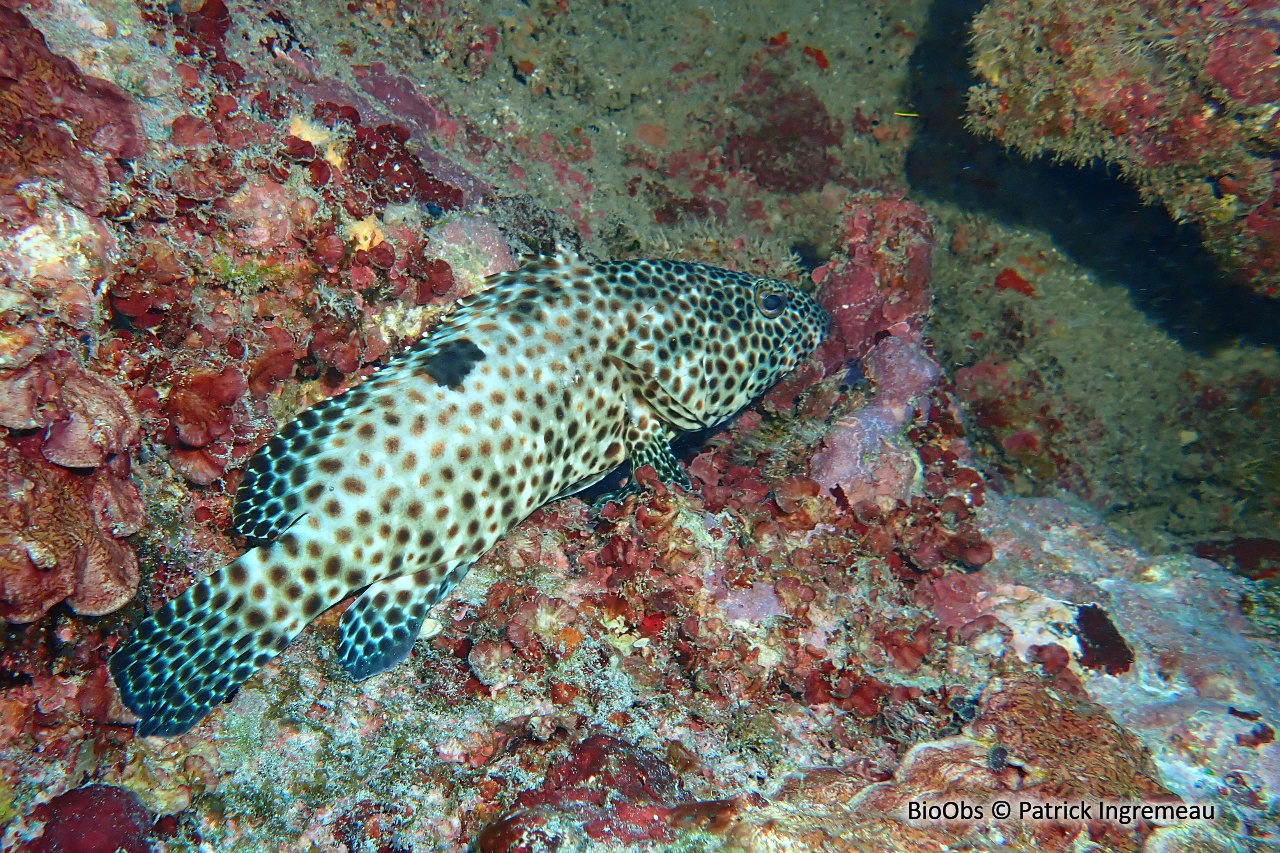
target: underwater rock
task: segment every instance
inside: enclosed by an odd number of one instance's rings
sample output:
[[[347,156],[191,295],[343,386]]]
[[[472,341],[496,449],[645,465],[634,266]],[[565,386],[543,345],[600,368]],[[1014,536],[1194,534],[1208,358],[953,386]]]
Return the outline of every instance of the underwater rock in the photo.
[[[485,277],[514,270],[517,266],[510,253],[506,239],[486,217],[470,214],[447,217],[428,232],[429,244],[432,253],[447,265],[449,282],[460,279],[468,290],[478,289]],[[436,280],[436,275],[443,276],[445,272],[433,266],[429,273],[432,291],[437,292],[440,287]]]
[[[54,798],[37,810],[45,820],[42,834],[25,848],[30,853],[148,853],[153,849],[146,841],[154,820],[132,792],[106,785],[88,785],[73,789]]]
[[[928,406],[927,396],[939,376],[938,366],[927,354],[895,337],[888,337],[875,346],[865,358],[865,370],[876,389],[868,403],[839,419],[811,460],[810,475],[833,495],[838,495],[851,506],[881,498],[906,501],[920,488],[917,479],[921,464],[915,452],[901,436],[904,427],[915,418],[917,406]]]
[[[1157,799],[1176,794],[1263,818],[1269,805],[1238,803],[1239,779],[1268,779],[1276,745],[1231,739],[1259,725],[1275,655],[1249,643],[1246,623],[1227,620],[1222,649],[1255,657],[1257,668],[1233,675],[1221,657],[1188,662],[1161,699],[1146,680],[1187,637],[1152,626],[1158,613],[1182,622],[1192,611],[1169,609],[1172,600],[1234,602],[1237,582],[1204,563],[1196,592],[1161,590],[1160,563],[1123,547],[1087,512],[1049,501],[1010,501],[990,495],[975,519],[997,554],[978,574],[935,573],[901,587],[882,562],[834,555],[842,540],[820,532],[824,525],[850,523],[826,508],[809,531],[768,533],[750,504],[708,515],[696,497],[660,491],[603,516],[606,534],[597,539],[581,502],[549,506],[511,534],[442,607],[442,634],[415,650],[409,663],[357,685],[331,675],[321,655],[329,639],[306,636],[183,739],[183,750],[212,751],[218,791],[237,805],[235,825],[200,819],[203,837],[239,845],[283,830],[278,818],[251,805],[257,792],[272,791],[292,829],[321,844],[370,808],[382,816],[366,830],[461,849],[471,841],[495,852],[585,837],[708,838],[707,849],[769,849],[770,840],[817,851],[820,837],[853,850],[925,850],[992,831],[988,822],[917,824],[899,814],[909,800],[1090,797]],[[1132,826],[1010,822],[997,825],[1013,849],[1068,850],[1081,837],[1129,851],[1144,849]],[[1135,659],[1123,673],[1087,665],[1078,633],[1085,630],[1077,614],[1086,605],[1100,607]],[[1170,752],[1153,720],[1178,718],[1195,683],[1222,722],[1218,734],[1183,725],[1203,748]],[[320,792],[310,788],[334,748],[375,774],[334,775]],[[381,757],[392,743],[410,743],[417,774],[407,789]],[[750,552],[716,532],[744,517],[757,519]],[[393,789],[412,803],[463,801],[456,811],[389,811]],[[799,775],[773,796],[748,780],[758,772]],[[891,720],[909,744],[896,753],[875,733]],[[801,484],[783,490],[793,516],[810,497]],[[159,762],[160,745],[139,741],[132,761]],[[280,755],[247,763],[243,749],[272,743]],[[1215,789],[1184,785],[1192,777],[1223,779]],[[880,579],[843,587],[851,570]],[[520,795],[513,778],[547,780]],[[1229,845],[1228,837],[1210,826],[1205,843]],[[836,753],[822,753],[814,736],[832,739]],[[479,770],[487,781],[474,791],[468,774]],[[1155,835],[1174,845],[1179,829]],[[807,565],[795,549],[806,535]]]
[[[1253,736],[1259,722],[1275,725],[1263,710],[1280,703],[1280,657],[1242,607],[1264,592],[1213,563],[1185,556],[1147,557],[1121,541],[1086,510],[1050,500],[999,500],[994,512],[979,515],[979,527],[995,549],[994,559],[974,578],[966,596],[976,609],[964,614],[938,610],[944,624],[972,623],[989,614],[1010,630],[1009,646],[1024,659],[1052,659],[1043,650],[1055,646],[1062,657],[1054,667],[1143,741],[1149,749],[1163,784],[1186,800],[1222,802],[1258,818],[1280,806],[1280,745]],[[1096,660],[1098,637],[1085,635],[1080,613],[1088,607],[1103,613],[1122,646],[1100,665]]]

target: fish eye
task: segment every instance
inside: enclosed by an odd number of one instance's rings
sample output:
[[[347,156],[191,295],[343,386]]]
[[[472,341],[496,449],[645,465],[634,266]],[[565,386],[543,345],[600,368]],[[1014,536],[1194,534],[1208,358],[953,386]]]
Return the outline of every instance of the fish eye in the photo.
[[[756,303],[758,308],[766,318],[777,318],[786,307],[787,299],[785,294],[774,290],[762,290],[757,294]]]

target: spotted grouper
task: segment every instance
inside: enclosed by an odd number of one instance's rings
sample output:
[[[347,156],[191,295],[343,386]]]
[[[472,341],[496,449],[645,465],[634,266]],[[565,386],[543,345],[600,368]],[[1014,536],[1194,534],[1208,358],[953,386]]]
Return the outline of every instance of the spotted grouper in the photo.
[[[707,428],[731,416],[785,375],[821,342],[828,318],[810,293],[787,283],[701,265],[657,260],[592,263],[565,253],[497,277],[491,287],[464,300],[438,327],[362,384],[302,412],[250,459],[236,496],[234,529],[257,546],[158,609],[112,657],[109,666],[125,704],[139,716],[138,735],[174,735],[186,731],[287,645],[316,615],[354,593],[357,597],[340,618],[339,660],[353,679],[361,680],[405,660],[430,609],[502,535],[542,505],[599,481],[623,461],[652,466],[664,482],[689,485],[668,444],[675,432]]]

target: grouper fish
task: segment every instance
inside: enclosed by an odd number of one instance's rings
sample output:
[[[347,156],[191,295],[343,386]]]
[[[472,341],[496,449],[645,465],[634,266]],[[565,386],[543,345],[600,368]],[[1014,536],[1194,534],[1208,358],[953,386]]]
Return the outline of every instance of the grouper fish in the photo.
[[[430,608],[511,528],[546,503],[592,485],[624,461],[653,467],[664,482],[689,485],[668,443],[676,432],[704,429],[725,420],[772,386],[821,342],[828,318],[812,295],[793,284],[702,265],[658,260],[593,263],[565,252],[496,277],[490,287],[462,300],[443,322],[363,383],[302,412],[250,458],[235,497],[234,529],[256,546],[155,611],[113,655],[109,666],[124,702],[139,718],[137,734],[172,736],[188,730],[287,645],[318,614],[352,594],[358,596],[340,618],[339,662],[359,681],[406,659]]]

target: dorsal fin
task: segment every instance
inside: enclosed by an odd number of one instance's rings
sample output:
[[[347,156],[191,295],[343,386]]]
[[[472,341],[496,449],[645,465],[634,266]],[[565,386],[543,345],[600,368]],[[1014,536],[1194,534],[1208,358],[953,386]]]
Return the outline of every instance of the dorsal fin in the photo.
[[[591,265],[592,261],[586,258],[572,247],[558,245],[554,253],[548,255],[532,254],[521,256],[520,265],[512,274],[516,275],[551,270],[567,269],[579,265]]]
[[[315,472],[311,471],[309,461],[323,445],[317,440],[317,430],[327,438],[333,422],[343,415],[344,407],[351,400],[349,391],[341,395],[322,401],[299,415],[285,426],[253,455],[247,463],[235,496],[233,511],[233,530],[252,540],[272,541],[297,520],[304,511],[300,494],[315,478]]]

